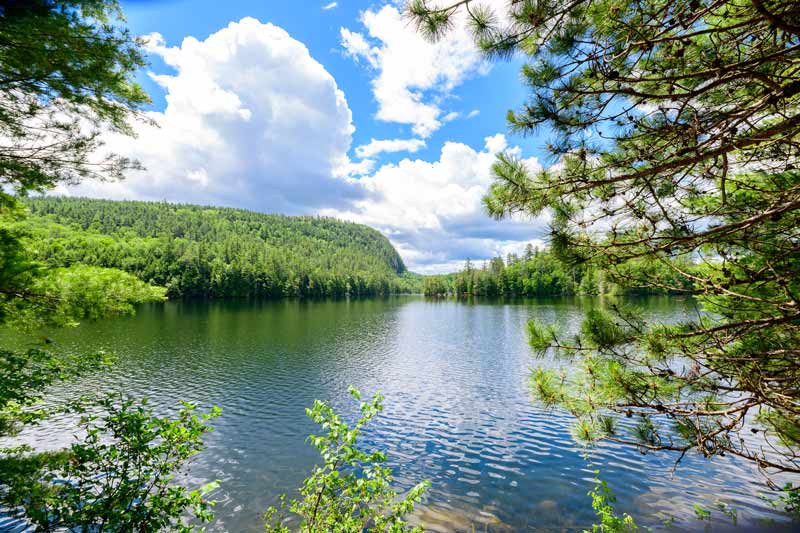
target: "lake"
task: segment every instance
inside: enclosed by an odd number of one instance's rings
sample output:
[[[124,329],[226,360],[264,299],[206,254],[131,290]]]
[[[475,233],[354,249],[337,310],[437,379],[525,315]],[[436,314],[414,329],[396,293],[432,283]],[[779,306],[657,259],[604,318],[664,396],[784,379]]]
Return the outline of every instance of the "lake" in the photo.
[[[57,347],[70,350],[111,349],[120,357],[112,371],[59,387],[56,396],[104,390],[149,397],[160,413],[170,413],[181,399],[224,408],[207,440],[208,448],[197,457],[188,474],[193,484],[218,479],[216,518],[210,531],[262,531],[262,513],[282,492],[293,492],[318,458],[305,436],[317,429],[304,414],[315,398],[328,400],[352,420],[357,408],[346,392],[351,383],[368,396],[379,390],[385,395],[385,409],[362,438],[364,446],[386,449],[400,487],[407,488],[427,478],[433,485],[414,516],[432,531],[480,531],[573,530],[591,526],[594,516],[588,492],[597,468],[619,498],[618,510],[630,512],[640,525],[659,527],[666,517],[675,516],[673,529],[698,530],[704,526],[694,518],[694,503],[714,510],[721,501],[738,509],[740,525],[790,528],[783,517],[758,498],[764,491],[763,480],[752,466],[721,457],[711,461],[689,454],[672,475],[675,456],[665,453],[642,455],[638,450],[607,443],[588,450],[576,445],[570,434],[570,417],[557,410],[544,410],[533,402],[526,382],[532,366],[538,364],[527,345],[524,326],[532,318],[560,324],[568,330],[578,328],[583,310],[601,303],[596,299],[525,300],[509,302],[427,300],[420,297],[393,297],[382,299],[327,301],[229,302],[172,302],[140,308],[136,316],[105,320],[51,333]],[[690,300],[650,298],[635,301],[654,319],[675,320],[695,310]],[[53,421],[22,437],[40,448],[54,448],[70,443],[69,423]],[[728,528],[731,521],[715,510],[716,530]]]

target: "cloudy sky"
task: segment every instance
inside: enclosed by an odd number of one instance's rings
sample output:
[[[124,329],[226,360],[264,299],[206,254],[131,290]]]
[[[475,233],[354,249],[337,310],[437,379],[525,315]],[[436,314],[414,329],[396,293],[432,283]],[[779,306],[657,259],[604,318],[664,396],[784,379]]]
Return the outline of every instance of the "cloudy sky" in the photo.
[[[532,168],[551,163],[543,159],[544,138],[511,137],[506,133],[505,112],[525,100],[525,91],[519,80],[519,61],[487,64],[475,50],[465,32],[457,30],[441,42],[430,44],[415,34],[396,2],[237,0],[140,0],[122,2],[132,32],[148,36],[149,65],[138,78],[154,100],[147,113],[159,125],[136,124],[137,138],[108,137],[109,148],[138,158],[148,169],[117,183],[85,183],[60,193],[124,199],[164,200],[240,207],[265,212],[330,215],[367,224],[383,232],[398,249],[411,270],[426,273],[455,270],[467,257],[479,260],[521,249],[529,242],[540,243],[546,231],[543,221],[493,221],[482,210],[481,198],[492,181],[490,167],[498,151],[511,150],[526,158]]]

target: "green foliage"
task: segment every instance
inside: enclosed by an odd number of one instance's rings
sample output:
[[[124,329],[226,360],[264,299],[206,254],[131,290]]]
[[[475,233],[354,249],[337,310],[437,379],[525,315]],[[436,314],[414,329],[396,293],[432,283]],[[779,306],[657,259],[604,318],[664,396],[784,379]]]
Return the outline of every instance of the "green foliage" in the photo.
[[[122,14],[117,2],[110,0],[29,0],[16,2],[3,2],[0,6],[0,123],[0,185],[22,191],[48,189],[58,182],[73,182],[88,177],[118,178],[136,163],[118,155],[103,152],[100,134],[103,129],[130,134],[128,121],[149,98],[133,80],[134,73],[145,64],[140,41],[132,37],[122,24]]]
[[[582,338],[586,340],[591,346],[600,350],[612,348],[629,340],[629,333],[625,327],[609,313],[599,308],[587,310],[585,318],[581,326]]]
[[[600,524],[592,524],[591,533],[630,533],[638,531],[638,527],[631,516],[626,513],[620,517],[615,513],[614,504],[616,501],[616,497],[604,480],[597,480],[597,484],[588,494],[592,499],[592,506],[600,520]],[[589,533],[585,529],[583,533]]]
[[[695,451],[707,457],[724,454],[750,460],[766,471],[799,473],[800,425],[800,351],[800,170],[800,84],[795,67],[800,59],[800,26],[796,2],[773,0],[590,0],[577,2],[527,1],[508,3],[503,17],[473,10],[478,1],[430,2],[419,0],[408,5],[408,14],[427,35],[438,37],[462,14],[474,29],[475,42],[490,56],[503,57],[513,52],[525,57],[521,75],[530,93],[522,108],[509,114],[510,129],[527,135],[544,126],[553,134],[547,148],[557,165],[538,171],[510,153],[499,156],[494,169],[496,180],[484,202],[491,216],[550,216],[550,252],[570,268],[583,270],[578,290],[598,293],[663,291],[694,294],[698,310],[677,324],[666,324],[617,307],[591,312],[577,341],[555,340],[552,346],[576,358],[578,370],[566,376],[562,404],[580,418],[578,434],[589,435],[601,416],[637,416],[640,420],[629,437],[597,434],[649,450]]]
[[[13,508],[19,506],[24,508],[23,517],[45,531],[67,528],[78,528],[84,531],[157,531],[166,530],[195,531],[182,514],[188,509],[200,522],[210,520],[213,503],[203,497],[217,486],[213,483],[192,492],[174,482],[175,473],[203,448],[201,437],[210,430],[207,421],[219,415],[219,408],[203,414],[197,414],[195,405],[185,403],[175,419],[156,417],[145,402],[109,396],[94,405],[103,415],[84,414],[77,428],[86,435],[66,450],[50,453],[28,454],[23,450],[0,457],[0,475],[7,487],[2,502]]]
[[[103,150],[102,132],[133,133],[129,120],[139,115],[140,106],[150,100],[132,78],[144,62],[140,41],[130,36],[117,3],[112,0],[29,0],[0,3],[0,255],[0,326],[21,329],[73,325],[79,320],[132,312],[134,303],[162,300],[165,292],[126,273],[99,265],[48,265],[36,256],[37,238],[25,229],[24,211],[9,192],[46,191],[60,182],[74,183],[88,177],[120,178],[126,169],[138,167],[136,162]],[[42,530],[123,531],[191,530],[182,518],[189,508],[200,521],[210,520],[210,503],[202,497],[212,486],[191,492],[175,482],[175,472],[202,448],[201,436],[210,429],[205,423],[219,411],[197,416],[194,405],[185,404],[177,419],[157,418],[143,403],[109,398],[92,405],[103,414],[86,414],[86,399],[71,400],[67,405],[42,407],[48,386],[106,366],[110,358],[104,354],[66,355],[36,348],[0,350],[0,438],[57,412],[85,413],[77,429],[86,436],[64,451],[39,453],[24,445],[0,449],[1,501]]]
[[[696,518],[701,521],[710,520],[711,516],[711,512],[705,509],[698,504],[694,504],[694,510]]]
[[[41,294],[44,299],[52,302],[50,319],[55,321],[64,322],[68,320],[96,319],[113,315],[129,314],[133,313],[135,304],[165,300],[165,289],[150,285],[129,274],[116,269],[78,265],[74,265],[70,267],[50,269],[34,286],[34,290]]]
[[[439,297],[448,295],[451,291],[450,290],[449,276],[439,275],[432,275],[424,277],[422,291],[425,296]]]
[[[528,244],[528,249],[522,257],[510,253],[505,261],[500,256],[484,263],[481,268],[473,268],[470,262],[458,273],[425,277],[422,290],[426,296],[466,295],[487,296],[554,296],[559,295],[650,294],[686,293],[692,292],[692,284],[687,278],[681,278],[681,286],[646,286],[644,280],[651,276],[660,276],[665,279],[674,274],[670,266],[674,261],[654,264],[647,262],[638,262],[627,265],[625,271],[618,275],[607,275],[593,267],[566,265],[554,252],[540,251]],[[694,266],[686,266],[687,271],[691,271]]]
[[[506,261],[499,257],[485,263],[479,268],[474,268],[469,260],[461,272],[444,276],[432,276],[426,277],[423,288],[423,294],[432,296],[452,294],[458,296],[468,295],[489,296],[513,295],[520,296],[540,296],[574,294],[580,274],[572,269],[567,269],[550,254],[533,250],[529,244],[529,250],[522,258],[510,253]]]
[[[24,298],[29,295],[32,286],[42,274],[42,265],[34,260],[28,250],[22,242],[22,234],[17,230],[12,230],[8,225],[12,216],[15,218],[19,216],[14,207],[0,203],[0,324],[4,324],[14,319],[18,313],[31,298]],[[0,194],[0,202],[4,201]]]
[[[0,324],[25,329],[56,325],[69,325],[80,319],[95,319],[103,316],[132,313],[134,304],[163,300],[166,294],[164,290],[141,281],[132,275],[115,269],[85,266],[77,264],[61,268],[51,268],[34,257],[37,241],[36,236],[25,230],[26,217],[12,198],[0,198]]]
[[[66,268],[51,269],[32,258],[29,236],[15,226],[21,218],[21,212],[11,199],[0,198],[5,203],[0,209],[0,318],[0,327],[12,327],[25,330],[47,326],[76,325],[78,320],[93,319],[114,314],[132,313],[134,304],[164,299],[164,289],[150,286],[123,272],[105,268],[74,266]],[[55,382],[73,378],[109,364],[110,358],[105,353],[73,355],[58,354],[39,348],[20,350],[0,350],[0,435],[11,432],[21,424],[33,422],[46,416],[47,412],[33,407],[43,400],[46,388]]]
[[[92,406],[105,412],[101,417],[87,415],[76,428],[87,436],[66,450],[54,453],[38,453],[24,445],[0,450],[0,478],[5,483],[1,501],[10,508],[22,507],[22,518],[48,531],[63,527],[92,527],[98,530],[153,530],[174,526],[187,508],[193,508],[198,519],[210,519],[210,505],[199,492],[191,492],[173,482],[174,471],[201,449],[201,436],[209,429],[203,422],[219,412],[199,417],[193,413],[194,407],[187,404],[177,420],[158,419],[143,404],[135,405],[130,399],[118,402],[108,399]],[[29,238],[18,228],[11,228],[7,212],[0,214],[0,234],[4,251],[0,279],[0,326],[27,330],[34,327],[75,325],[80,320],[133,312],[133,304],[164,299],[164,290],[148,285],[129,274],[111,269],[78,265],[52,269],[31,258]],[[25,350],[0,349],[0,437],[12,435],[25,425],[36,423],[56,413],[70,413],[85,409],[87,399],[77,399],[62,405],[43,407],[49,385],[107,367],[113,359],[107,354],[60,354],[44,348],[30,348]],[[44,345],[51,342],[43,337]]]
[[[24,508],[21,517],[48,531],[62,527],[96,527],[98,531],[172,528],[189,507],[200,520],[210,520],[210,503],[197,491],[190,492],[173,482],[174,472],[202,447],[200,438],[209,429],[203,422],[219,413],[200,416],[193,414],[194,406],[186,404],[176,421],[157,418],[142,403],[135,406],[130,399],[118,402],[108,399],[92,406],[105,411],[101,418],[87,415],[76,428],[87,436],[67,450],[55,453],[36,453],[26,446],[0,449],[0,477],[5,485],[1,500],[6,506]],[[5,314],[6,323],[13,325],[28,316],[39,324],[74,324],[76,319],[130,311],[132,302],[160,298],[163,293],[124,273],[102,269],[80,267],[42,274],[47,284],[37,279],[31,291],[14,304],[19,316]],[[66,414],[85,409],[86,399],[73,400],[66,405],[42,407],[49,385],[107,367],[113,359],[107,354],[61,354],[40,348],[32,348],[24,351],[0,350],[0,436],[12,435],[26,424],[33,424],[57,413]]]
[[[392,533],[423,531],[422,527],[410,527],[404,517],[411,512],[429,484],[423,481],[401,497],[391,488],[392,478],[391,469],[382,466],[387,456],[381,451],[368,452],[358,447],[357,440],[363,427],[382,410],[382,396],[376,394],[372,400],[360,403],[361,416],[351,428],[333,410],[329,404],[317,400],[306,414],[327,432],[321,436],[313,435],[308,438],[321,454],[323,464],[316,467],[300,489],[301,499],[288,503],[288,511],[300,520],[299,531],[306,533],[325,533],[332,531],[343,533],[381,532]],[[287,505],[283,499],[280,508],[271,507],[266,513],[267,531],[275,533],[287,533],[291,530],[285,525]],[[350,393],[355,400],[360,401],[360,393],[351,386]]]
[[[781,493],[776,499],[762,494],[762,499],[773,507],[782,507],[787,512],[791,514],[796,518],[800,517],[800,486],[789,483],[778,489]]]
[[[720,501],[717,504],[718,509],[726,516],[730,518],[731,521],[734,526],[738,524],[738,510],[735,508],[724,502]]]
[[[538,353],[542,354],[556,341],[556,330],[555,326],[547,326],[536,320],[528,321],[528,336],[529,344],[534,351]]]
[[[80,264],[121,269],[148,283],[166,287],[170,297],[259,297],[263,298],[374,295],[419,291],[420,278],[407,272],[401,258],[388,240],[378,232],[365,226],[329,218],[270,215],[235,209],[143,202],[128,202],[50,197],[24,200],[33,215],[18,226],[31,235],[37,258],[54,267]]]
[[[86,373],[102,368],[111,362],[110,356],[102,352],[92,354],[70,355],[60,355],[36,347],[20,353],[7,350],[0,350],[0,437],[15,433],[22,425],[36,422],[46,417],[51,412],[38,405],[43,401],[45,392],[50,385],[56,382],[74,378]]]

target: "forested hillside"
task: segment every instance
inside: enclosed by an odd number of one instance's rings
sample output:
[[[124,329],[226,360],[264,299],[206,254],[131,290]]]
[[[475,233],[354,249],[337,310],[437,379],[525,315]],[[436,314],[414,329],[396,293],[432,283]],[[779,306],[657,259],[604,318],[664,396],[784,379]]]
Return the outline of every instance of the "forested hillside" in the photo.
[[[151,202],[115,201],[57,197],[24,199],[32,215],[19,224],[29,236],[36,257],[53,266],[80,264],[118,268],[134,274],[144,281],[166,287],[169,296],[224,297],[262,297],[368,295],[411,291],[418,278],[407,272],[401,258],[388,240],[377,231],[366,226],[323,217],[271,215],[235,209]]]

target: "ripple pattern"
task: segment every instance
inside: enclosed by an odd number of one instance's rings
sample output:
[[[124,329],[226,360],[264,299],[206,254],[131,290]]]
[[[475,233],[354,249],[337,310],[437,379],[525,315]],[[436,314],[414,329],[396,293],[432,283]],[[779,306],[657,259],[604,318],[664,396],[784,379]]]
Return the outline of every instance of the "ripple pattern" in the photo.
[[[57,398],[100,389],[148,396],[161,412],[169,413],[181,398],[225,410],[188,475],[191,482],[221,481],[212,531],[262,531],[262,511],[283,493],[292,494],[318,458],[305,437],[317,429],[305,417],[304,409],[316,398],[328,400],[352,418],[357,412],[346,391],[351,383],[367,394],[383,392],[386,409],[364,436],[364,446],[386,449],[400,485],[406,489],[427,478],[433,486],[413,517],[433,531],[578,531],[590,526],[594,518],[588,494],[597,467],[619,497],[618,510],[629,512],[642,524],[664,530],[663,519],[674,515],[673,531],[702,529],[692,514],[695,503],[714,509],[720,500],[739,509],[739,522],[751,527],[791,529],[792,524],[762,502],[763,481],[751,467],[723,458],[686,457],[672,477],[673,455],[643,454],[634,449],[606,444],[587,450],[576,445],[570,434],[570,418],[562,412],[543,410],[533,403],[526,384],[534,360],[527,346],[524,325],[530,318],[559,323],[568,330],[578,328],[583,309],[598,302],[590,299],[470,304],[399,296],[387,299],[326,302],[182,302],[142,307],[136,316],[86,324],[75,330],[50,333],[64,350],[114,349],[121,360],[111,373],[57,389]],[[62,447],[72,439],[70,421],[62,419],[23,434],[20,438],[42,449]],[[661,320],[675,319],[688,310],[678,302],[662,299],[646,303],[651,314]],[[725,528],[721,515],[714,528]]]

